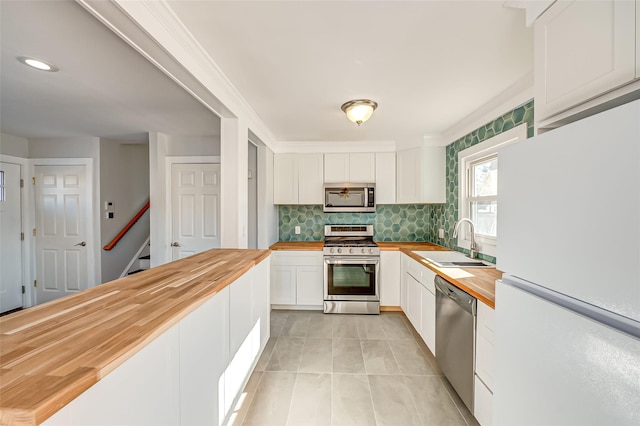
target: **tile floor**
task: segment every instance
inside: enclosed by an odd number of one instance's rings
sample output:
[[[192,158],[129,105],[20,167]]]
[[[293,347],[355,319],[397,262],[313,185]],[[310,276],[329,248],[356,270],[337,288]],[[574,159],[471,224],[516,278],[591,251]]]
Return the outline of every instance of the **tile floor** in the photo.
[[[396,426],[419,425],[436,425],[477,426],[477,423],[442,375],[433,356],[402,313],[383,313],[379,316],[357,315],[328,315],[313,311],[275,311],[271,312],[271,337],[244,391],[244,395],[234,412],[229,425],[392,425]]]

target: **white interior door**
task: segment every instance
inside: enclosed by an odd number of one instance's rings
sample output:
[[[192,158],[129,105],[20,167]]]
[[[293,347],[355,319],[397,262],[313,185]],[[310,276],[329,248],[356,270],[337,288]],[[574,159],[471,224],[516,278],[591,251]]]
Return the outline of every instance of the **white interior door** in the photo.
[[[176,260],[213,248],[220,247],[219,219],[220,213],[220,164],[207,163],[203,164],[172,164],[172,195],[171,202],[172,210],[171,214],[172,232],[172,259]]]
[[[0,313],[22,307],[23,303],[22,291],[23,281],[22,271],[23,267],[21,228],[21,193],[20,186],[21,166],[16,164],[0,162]]]
[[[82,165],[65,165],[63,166],[35,166],[35,182],[36,254],[36,274],[37,284],[36,291],[37,303],[41,303],[83,290],[88,287],[88,272],[87,251],[91,248],[87,245],[89,217],[87,216],[88,206],[86,167]]]

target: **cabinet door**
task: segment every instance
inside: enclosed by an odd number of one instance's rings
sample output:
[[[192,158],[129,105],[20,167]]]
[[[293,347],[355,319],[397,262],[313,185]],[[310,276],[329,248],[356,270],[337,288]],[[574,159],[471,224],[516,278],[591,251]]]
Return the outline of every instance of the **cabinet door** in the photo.
[[[409,149],[411,150],[400,151],[396,153],[397,163],[397,203],[401,204],[406,203],[414,203],[418,201],[418,186],[419,178],[418,174],[419,170],[420,153],[420,149]]]
[[[635,60],[635,1],[559,1],[552,5],[536,22],[534,28],[535,84],[535,108],[536,120],[540,121],[631,81],[634,77],[636,65]]]
[[[302,154],[297,156],[298,166],[297,164],[298,174],[298,204],[323,204],[323,154]]]
[[[362,183],[371,183],[375,182],[375,169],[376,171],[375,157],[375,153],[353,153],[349,155],[349,182]]]
[[[400,306],[400,289],[401,273],[400,260],[401,252],[396,252],[384,251],[380,253],[380,273],[379,277],[380,299],[380,306]]]
[[[407,315],[411,323],[418,333],[421,333],[421,297],[420,290],[422,286],[415,278],[408,274],[407,283]]]
[[[408,316],[407,299],[407,294],[408,280],[410,276],[408,273],[409,256],[401,254],[401,269],[400,292],[400,306],[404,313]]]
[[[298,166],[296,162],[295,156],[287,154],[276,154],[274,157],[274,204],[298,204]]]
[[[446,147],[437,147],[425,147],[421,148],[422,153],[420,165],[422,171],[418,174],[419,196],[419,201],[423,203],[446,203]]]
[[[392,204],[396,203],[396,153],[375,153],[375,173],[376,195],[376,204]]]
[[[297,266],[297,290],[296,303],[299,305],[310,305],[319,306],[323,305],[323,266]]]
[[[493,423],[493,395],[491,392],[477,376],[474,376],[474,416],[481,426],[491,426]]]
[[[271,304],[296,304],[296,266],[271,265],[270,300]]]
[[[349,154],[339,153],[341,154],[324,154],[324,182],[329,183],[344,183],[349,182]]]
[[[180,354],[179,358],[180,366],[180,408],[181,424],[205,424],[214,425],[221,424],[226,414],[224,399],[224,388],[219,388],[220,381],[223,377],[229,361],[229,289],[229,285],[182,320],[179,324]]]
[[[252,273],[252,322],[254,330],[252,328],[252,337],[254,340],[253,344],[258,353],[265,347],[270,334],[270,312],[271,308],[270,303],[270,257],[257,264],[250,272]],[[259,328],[255,327],[259,324]]]
[[[421,288],[421,329],[420,333],[423,340],[431,352],[435,355],[435,335],[436,331],[435,320],[436,317],[435,312],[435,295],[422,285]]]

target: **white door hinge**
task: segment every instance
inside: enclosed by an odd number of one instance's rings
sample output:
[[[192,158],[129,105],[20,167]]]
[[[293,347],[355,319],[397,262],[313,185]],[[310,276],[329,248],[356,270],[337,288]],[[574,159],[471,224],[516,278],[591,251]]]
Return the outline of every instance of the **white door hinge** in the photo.
[[[34,228],[33,231],[33,235],[35,238],[36,234],[36,228]]]
[[[32,183],[34,186],[36,182],[36,178],[34,177],[32,177]]]

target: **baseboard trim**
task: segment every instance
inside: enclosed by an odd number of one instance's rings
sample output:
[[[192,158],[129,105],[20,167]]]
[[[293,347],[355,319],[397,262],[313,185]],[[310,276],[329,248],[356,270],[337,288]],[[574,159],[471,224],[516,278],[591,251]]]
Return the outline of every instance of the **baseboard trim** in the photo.
[[[380,311],[383,312],[402,312],[402,310],[400,306],[380,306]]]

